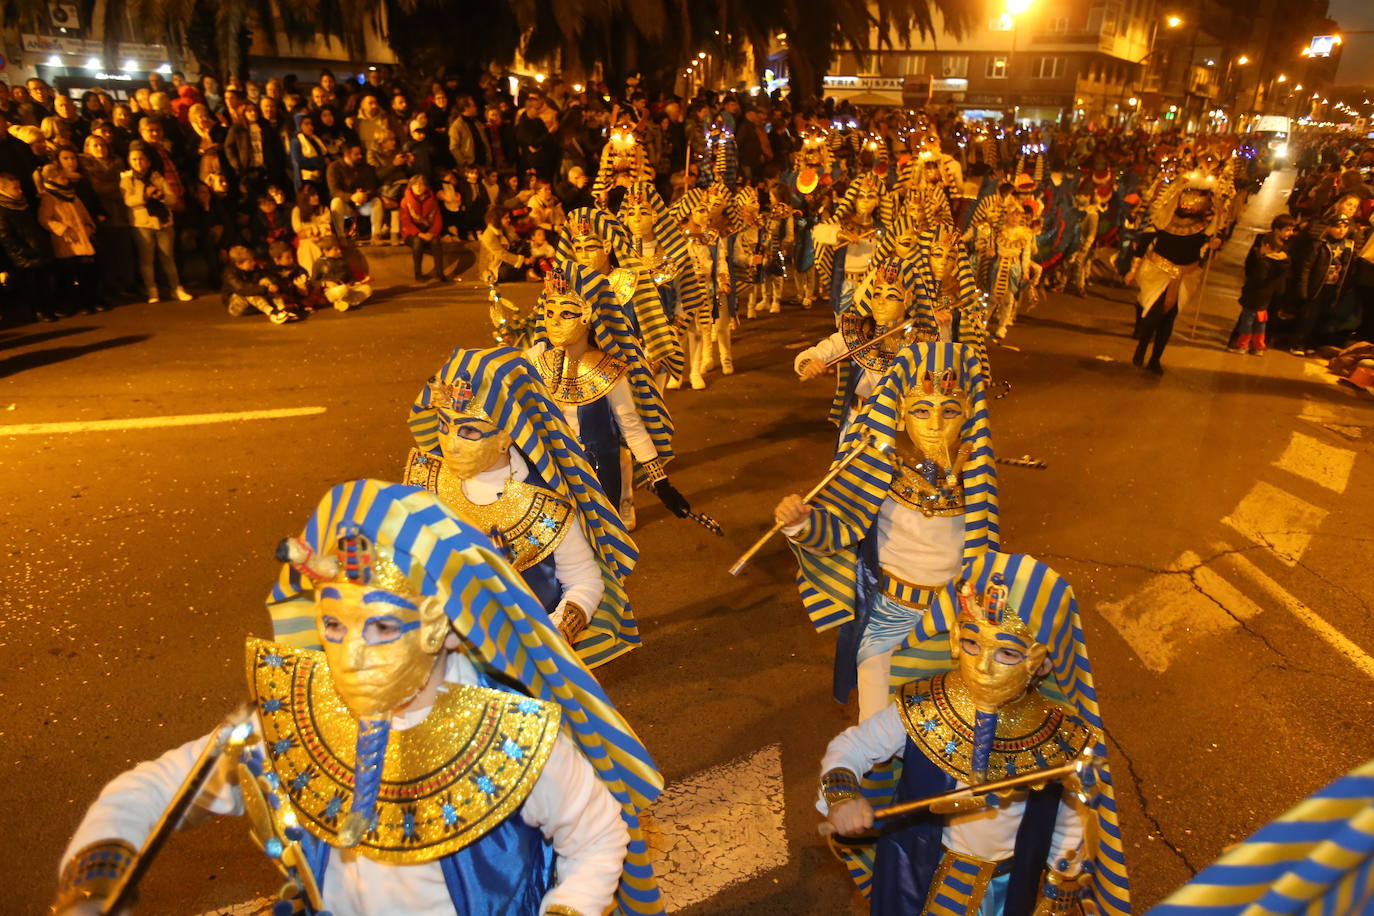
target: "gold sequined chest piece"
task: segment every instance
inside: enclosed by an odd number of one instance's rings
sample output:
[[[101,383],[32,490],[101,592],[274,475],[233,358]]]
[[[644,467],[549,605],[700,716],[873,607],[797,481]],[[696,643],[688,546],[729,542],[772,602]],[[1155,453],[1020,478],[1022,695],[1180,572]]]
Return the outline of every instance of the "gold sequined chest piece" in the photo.
[[[1000,711],[986,777],[991,781],[1064,764],[1077,757],[1095,738],[1091,729],[1068,709],[1033,690],[1021,700]],[[948,672],[903,685],[896,699],[903,725],[913,743],[946,774],[961,782],[970,783],[971,761],[974,744],[974,706],[957,672]]]
[[[441,459],[417,449],[411,449],[403,482],[409,485],[422,487],[435,493],[465,521],[485,534],[498,532],[512,564],[521,573],[551,556],[566,535],[573,517],[571,505],[546,488],[513,479],[506,482],[499,497],[490,504],[475,504],[464,493],[461,479],[451,472]]]
[[[880,373],[886,371],[902,348],[915,341],[925,339],[914,326],[904,334],[895,335],[874,346],[855,354],[852,359],[862,367]],[[877,336],[878,331],[872,318],[847,311],[840,316],[840,332],[847,350],[864,345]]]
[[[476,841],[519,808],[533,787],[552,750],[559,729],[560,713],[555,705],[509,693],[475,686],[448,684],[421,724],[391,733],[384,762],[375,825],[355,848],[368,859],[391,864],[414,864],[432,861]],[[323,653],[289,648],[262,640],[247,640],[247,675],[263,730],[263,747],[273,786],[288,799],[301,826],[318,839],[333,844],[352,802],[358,724],[337,694]]]
[[[593,402],[604,396],[626,373],[629,365],[598,350],[590,350],[575,362],[565,361],[563,351],[550,348],[541,353],[536,366],[552,398],[562,406],[579,406]]]
[[[951,473],[925,457],[913,464],[900,460],[888,494],[900,504],[919,511],[927,517],[949,517],[963,514],[966,506],[961,476],[958,472]],[[961,448],[960,458],[965,458],[969,448],[966,442]],[[964,461],[958,460],[955,465],[962,465]]]
[[[618,268],[609,275],[608,282],[616,298],[623,303],[628,303],[632,301],[636,290],[637,278],[635,271],[628,268]]]

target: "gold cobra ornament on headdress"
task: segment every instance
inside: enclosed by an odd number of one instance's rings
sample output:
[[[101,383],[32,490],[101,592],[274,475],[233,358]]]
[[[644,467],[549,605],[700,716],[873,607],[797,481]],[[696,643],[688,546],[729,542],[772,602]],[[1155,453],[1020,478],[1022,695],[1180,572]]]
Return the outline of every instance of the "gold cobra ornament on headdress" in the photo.
[[[342,522],[338,527],[332,552],[316,554],[304,539],[293,537],[284,538],[278,545],[276,559],[296,569],[302,575],[301,584],[317,590],[330,583],[370,586],[401,596],[416,599],[423,597],[422,592],[396,564],[389,549],[376,545],[354,522]]]

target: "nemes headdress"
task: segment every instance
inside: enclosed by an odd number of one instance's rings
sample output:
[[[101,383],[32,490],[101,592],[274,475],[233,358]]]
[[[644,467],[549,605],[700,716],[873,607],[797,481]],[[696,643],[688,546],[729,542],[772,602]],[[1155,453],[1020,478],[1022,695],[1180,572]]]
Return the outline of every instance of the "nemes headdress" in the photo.
[[[463,415],[483,417],[509,434],[537,480],[577,507],[582,532],[596,556],[604,587],[603,598],[575,645],[578,656],[591,667],[601,664],[641,644],[637,626],[623,583],[637,562],[637,549],[609,498],[604,494],[582,448],[557,405],[550,401],[539,374],[517,350],[506,348],[484,349],[456,348],[412,404],[408,424],[417,446],[437,461],[441,460],[438,412],[454,409],[446,399],[456,390],[465,394]]]
[[[631,124],[623,120],[611,129],[607,142],[602,149],[598,168],[593,185],[592,196],[597,202],[604,205],[608,193],[615,185],[626,182],[634,183],[653,180],[654,171],[643,145],[639,143]]]
[[[852,423],[836,454],[838,461],[856,447],[866,449],[813,503],[824,507],[835,527],[816,526],[815,542],[798,542],[799,546],[819,550],[824,543],[850,545],[823,556],[801,549],[795,550],[799,562],[798,585],[801,599],[813,626],[821,632],[853,620],[858,597],[858,546],[875,524],[897,469],[891,454],[902,432],[901,410],[908,393],[918,389],[925,377],[943,378],[950,369],[959,387],[969,393],[969,409],[960,438],[969,448],[969,456],[963,467],[964,506],[964,559],[965,563],[1000,545],[996,472],[983,373],[976,349],[962,344],[917,342],[902,349]],[[874,444],[863,446],[870,436]]]
[[[626,913],[652,915],[663,912],[639,822],[639,813],[661,792],[662,780],[649,754],[592,675],[549,624],[541,606],[522,579],[482,533],[459,520],[436,495],[422,489],[374,480],[356,480],[333,487],[321,500],[296,541],[315,557],[332,554],[340,569],[352,569],[355,576],[373,576],[378,584],[394,570],[415,593],[439,598],[467,653],[478,663],[521,685],[531,696],[560,705],[567,736],[576,742],[617,801],[632,838],[617,899]],[[315,624],[315,591],[327,569],[311,574],[307,562],[287,562],[267,600],[277,642],[296,649],[318,650],[322,646]],[[360,728],[359,764],[364,762]]]
[[[618,217],[599,207],[580,207],[567,214],[564,229],[560,234],[556,249],[558,258],[565,261],[572,261],[571,239],[592,236],[602,239],[609,253],[613,254],[622,262],[633,255],[633,250],[630,233]]]

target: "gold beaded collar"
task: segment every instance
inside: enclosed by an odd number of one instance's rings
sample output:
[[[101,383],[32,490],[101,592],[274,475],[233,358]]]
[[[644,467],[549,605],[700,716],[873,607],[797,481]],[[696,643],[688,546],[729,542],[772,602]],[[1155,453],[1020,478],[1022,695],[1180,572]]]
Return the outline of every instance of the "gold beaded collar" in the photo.
[[[627,373],[628,364],[598,350],[589,350],[576,362],[565,362],[563,351],[550,347],[539,356],[536,366],[554,401],[565,406],[580,406],[597,400],[606,394]]]
[[[477,686],[448,684],[422,722],[411,728],[392,731],[386,752],[374,828],[355,849],[368,859],[391,864],[414,864],[433,861],[473,843],[519,808],[531,791],[550,754],[559,731],[560,711],[555,704]],[[291,806],[300,825],[316,838],[333,845],[352,802],[358,724],[336,692],[324,654],[250,638],[247,642],[247,673],[262,731],[269,786]]]
[[[571,506],[551,490],[537,485],[512,479],[506,482],[498,499],[488,504],[475,504],[463,492],[461,479],[452,473],[440,458],[414,447],[410,452],[405,469],[403,483],[435,492],[464,521],[486,534],[498,533],[509,560],[519,573],[531,568],[551,555],[567,534],[573,515]]]
[[[1033,689],[1020,700],[1000,710],[986,778],[990,781],[1068,763],[1097,740],[1092,729],[1068,708],[1049,699]],[[903,685],[896,699],[904,728],[913,743],[946,774],[963,783],[969,784],[974,740],[975,708],[957,671],[950,671]]]
[[[852,359],[862,367],[880,373],[886,371],[901,349],[913,342],[931,339],[930,335],[924,333],[914,325],[906,333],[891,337],[879,344],[855,354]],[[877,327],[871,316],[860,315],[852,311],[841,312],[839,330],[847,350],[865,345],[877,335]]]

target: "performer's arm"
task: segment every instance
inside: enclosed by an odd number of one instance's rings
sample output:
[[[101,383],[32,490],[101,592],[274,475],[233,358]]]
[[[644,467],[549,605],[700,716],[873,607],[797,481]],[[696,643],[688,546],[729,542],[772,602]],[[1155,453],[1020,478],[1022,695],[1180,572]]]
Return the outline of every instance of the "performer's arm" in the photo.
[[[804,372],[804,367],[809,363],[817,363],[822,366],[828,361],[844,352],[844,341],[840,332],[835,332],[815,345],[802,350],[794,359],[794,371],[804,379],[815,377],[821,373],[813,370],[809,375]]]
[[[591,765],[564,736],[557,739],[550,757],[520,812],[525,823],[540,830],[553,844],[557,859],[558,884],[545,895],[540,913],[577,914],[581,916],[599,916],[611,905],[621,875],[630,837],[617,802],[597,776]]]
[[[823,757],[821,768],[822,776],[837,770],[846,770],[858,777],[900,753],[906,743],[906,734],[896,703],[889,703],[883,710],[842,732],[830,742]],[[823,795],[816,805],[822,814],[828,813],[829,807]]]
[[[553,624],[572,639],[576,637],[576,632],[584,626],[600,604],[604,590],[601,572],[594,553],[576,520],[570,518],[568,531],[554,552],[555,574],[562,588],[562,597],[552,616]]]
[[[642,464],[647,464],[658,457],[657,449],[636,408],[628,381],[622,378],[613,385],[607,395],[622,436],[636,460]],[[617,499],[617,494],[607,494]]]
[[[838,223],[832,222],[822,222],[816,224],[812,230],[812,239],[815,244],[833,246],[840,245],[839,238],[840,227]]]
[[[64,903],[78,898],[73,896],[89,891],[92,900],[102,900],[112,887],[114,875],[101,876],[81,867],[81,852],[96,845],[122,840],[131,854],[145,842],[212,736],[206,735],[167,752],[155,760],[142,763],[109,782],[89,809],[68,845],[63,857],[63,875],[59,885],[59,913]],[[236,786],[231,780],[234,762],[223,756],[191,808],[217,814],[242,814],[242,802]]]

